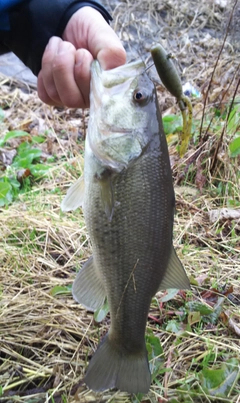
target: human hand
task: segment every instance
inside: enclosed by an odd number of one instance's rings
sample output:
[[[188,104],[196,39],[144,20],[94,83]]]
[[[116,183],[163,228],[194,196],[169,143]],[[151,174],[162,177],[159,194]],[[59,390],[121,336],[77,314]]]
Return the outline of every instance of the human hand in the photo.
[[[38,76],[38,94],[41,100],[49,105],[64,106],[76,108],[84,108],[89,107],[90,77],[90,66],[94,58],[98,59],[103,69],[110,69],[121,65],[126,62],[126,53],[118,37],[99,12],[91,7],[82,7],[72,15],[63,33],[63,39],[56,37],[51,38],[45,50],[42,60],[42,68]]]

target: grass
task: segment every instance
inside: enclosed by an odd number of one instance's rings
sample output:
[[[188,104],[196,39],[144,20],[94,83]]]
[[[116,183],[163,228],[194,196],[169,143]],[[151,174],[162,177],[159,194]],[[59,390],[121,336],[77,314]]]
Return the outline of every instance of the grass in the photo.
[[[239,377],[240,351],[240,280],[239,256],[240,252],[240,219],[232,214],[239,211],[240,201],[239,146],[236,142],[239,137],[239,101],[236,97],[232,110],[232,119],[227,118],[229,109],[237,84],[237,58],[227,47],[217,67],[214,80],[208,93],[204,90],[212,68],[210,59],[205,71],[201,70],[202,58],[196,66],[191,63],[186,67],[185,80],[197,78],[193,83],[201,89],[203,98],[194,100],[194,127],[188,152],[181,161],[177,152],[178,135],[181,130],[174,99],[159,85],[159,98],[167,126],[167,134],[176,192],[176,213],[174,231],[174,246],[192,282],[192,291],[173,294],[173,299],[161,293],[153,299],[147,325],[146,339],[153,379],[148,396],[132,396],[114,391],[95,394],[87,389],[82,381],[87,364],[100,339],[109,327],[110,318],[105,312],[101,323],[95,321],[93,316],[74,301],[71,295],[71,286],[78,270],[92,253],[81,209],[64,215],[60,210],[60,203],[69,185],[81,175],[83,163],[83,139],[88,119],[87,113],[49,108],[38,101],[34,90],[25,95],[18,89],[19,83],[5,80],[0,89],[0,119],[1,141],[8,132],[20,130],[31,136],[39,136],[45,140],[36,144],[28,143],[27,147],[41,149],[37,161],[29,160],[29,170],[36,163],[50,166],[45,175],[31,176],[28,182],[22,182],[11,202],[0,208],[0,402],[41,403],[105,402],[112,403],[163,402],[206,403],[213,402],[239,403],[240,390]],[[217,29],[216,22],[222,20],[221,9],[200,10],[195,22],[201,41],[192,44],[188,54],[199,50],[204,37],[200,28],[204,18]],[[169,25],[174,26],[182,12],[186,14],[191,21],[191,6],[187,11],[173,0],[163,9],[167,16]],[[10,150],[17,150],[23,141],[13,137],[2,143],[0,156]],[[212,211],[227,208],[228,215],[211,220]],[[204,97],[207,97],[201,142],[199,138]],[[141,43],[142,25],[133,19],[129,24],[138,23],[138,38]],[[120,22],[126,12],[119,7],[115,12]],[[186,65],[186,55],[179,52],[179,65]],[[220,49],[216,38],[212,52],[216,53]],[[1,179],[8,174],[1,170]],[[132,9],[137,16],[140,11]],[[203,3],[204,8],[211,2]],[[11,184],[12,173],[8,177]]]

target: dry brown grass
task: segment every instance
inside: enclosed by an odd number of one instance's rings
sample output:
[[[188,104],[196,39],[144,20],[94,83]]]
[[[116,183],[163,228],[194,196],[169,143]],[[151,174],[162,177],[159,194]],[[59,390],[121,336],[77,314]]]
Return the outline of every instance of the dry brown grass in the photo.
[[[4,121],[0,124],[1,136],[7,131],[13,129],[25,130],[32,134],[47,132],[47,140],[42,147],[45,154],[56,156],[56,162],[46,178],[32,188],[7,208],[0,208],[0,383],[3,395],[0,400],[6,402],[44,403],[49,402],[116,402],[127,403],[133,400],[127,394],[110,392],[96,395],[85,387],[82,380],[87,363],[99,340],[109,327],[108,316],[100,325],[95,323],[92,315],[75,303],[68,288],[73,282],[76,272],[92,252],[81,211],[65,215],[60,212],[60,203],[68,185],[81,174],[83,145],[81,139],[84,135],[88,117],[80,111],[58,110],[43,106],[34,92],[24,93],[18,88],[20,84],[1,77],[0,104],[6,107]],[[176,185],[177,210],[174,232],[174,242],[179,256],[192,280],[198,283],[187,298],[206,303],[203,291],[214,287],[219,289],[234,287],[230,295],[221,295],[223,312],[228,312],[237,329],[222,315],[212,325],[199,322],[179,336],[165,329],[170,319],[179,320],[178,312],[184,305],[185,295],[178,295],[169,303],[161,305],[155,299],[151,308],[148,326],[160,340],[165,356],[158,357],[170,371],[159,375],[144,402],[180,402],[216,402],[239,403],[240,387],[237,381],[233,384],[228,396],[216,398],[202,389],[198,374],[205,359],[209,366],[220,365],[225,359],[234,357],[240,361],[240,340],[237,331],[240,321],[240,284],[240,223],[231,219],[211,222],[208,213],[216,208],[228,205],[229,198],[240,202],[239,168],[237,159],[231,161],[227,155],[229,138],[225,135],[218,154],[218,163],[211,173],[211,163],[219,133],[212,124],[206,131],[207,122],[203,134],[207,136],[202,144],[193,141],[184,161],[180,161],[175,146],[169,146]],[[159,2],[147,0],[140,2],[120,2],[114,11],[115,25],[128,49],[133,49],[130,57],[145,56],[153,41],[161,38],[177,56],[183,79],[197,86],[204,95],[213,69],[213,62],[219,51],[222,35],[229,9],[223,10],[212,1],[188,2],[173,0]],[[211,105],[223,105],[231,99],[236,83],[235,73],[239,62],[239,54],[230,42],[232,30],[216,70],[213,84],[207,96],[206,120],[211,121]],[[164,90],[159,93],[162,108],[169,112],[176,111],[175,102]],[[195,101],[195,117],[200,117],[203,109],[203,99]],[[201,188],[195,180],[198,171],[208,180]],[[218,192],[219,181],[228,184],[224,191]],[[177,390],[184,385],[197,392],[192,396],[188,390]],[[201,161],[202,170],[196,170],[198,157]],[[63,293],[55,295],[57,286],[66,287],[61,289]]]

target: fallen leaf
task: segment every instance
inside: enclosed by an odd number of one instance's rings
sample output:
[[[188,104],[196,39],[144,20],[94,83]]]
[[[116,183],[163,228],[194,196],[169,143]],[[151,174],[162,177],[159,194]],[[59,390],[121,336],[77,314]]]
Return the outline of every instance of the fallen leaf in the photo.
[[[0,164],[6,167],[11,165],[13,160],[17,153],[17,151],[15,149],[9,150],[2,148],[0,148]]]
[[[195,278],[196,281],[198,286],[202,285],[207,282],[209,281],[209,276],[206,274],[202,274]],[[191,280],[191,275],[190,277],[190,282]]]
[[[31,175],[31,173],[30,169],[26,168],[28,169],[22,169],[17,172],[17,180],[21,183],[22,183],[24,179],[25,179]]]
[[[204,170],[202,166],[202,159],[200,154],[200,157],[197,159],[196,164],[197,169],[196,172],[195,183],[198,189],[199,189],[201,193],[202,191],[207,179],[205,173],[204,175]]]
[[[200,322],[201,318],[201,315],[199,311],[195,312],[190,312],[188,315],[188,323],[190,326],[196,323]]]
[[[211,223],[214,223],[219,220],[240,220],[240,209],[220,208],[222,209],[218,209],[210,210],[208,214],[209,214],[209,219]]]
[[[209,303],[212,303],[213,304],[217,302],[218,296],[218,290],[216,289],[209,289],[211,290],[204,291],[201,293],[201,297]]]
[[[220,314],[220,317],[224,324],[230,329],[238,336],[240,337],[240,326],[233,318],[233,314],[226,310]]]

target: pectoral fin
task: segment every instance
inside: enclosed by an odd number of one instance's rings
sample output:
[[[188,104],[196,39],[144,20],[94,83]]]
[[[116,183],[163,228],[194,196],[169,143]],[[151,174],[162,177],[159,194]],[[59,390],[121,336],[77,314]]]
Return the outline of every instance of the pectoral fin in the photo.
[[[158,291],[163,290],[170,289],[168,288],[181,289],[190,289],[190,283],[185,271],[177,255],[173,246],[172,245],[172,249],[171,254],[166,272],[164,277],[159,287]]]
[[[74,210],[83,205],[84,195],[84,177],[82,176],[69,188],[66,195],[61,204],[61,210],[63,211],[67,211]]]
[[[88,309],[88,310],[95,311],[102,306],[104,302],[106,297],[106,293],[104,287],[97,271],[95,267],[93,257],[90,257],[86,263],[84,264],[82,268],[77,275],[72,287],[72,292],[74,299]]]
[[[101,188],[101,197],[103,205],[104,210],[109,221],[111,221],[113,216],[114,210],[114,196],[112,183],[110,175],[109,177],[102,179],[99,181]]]

